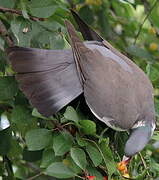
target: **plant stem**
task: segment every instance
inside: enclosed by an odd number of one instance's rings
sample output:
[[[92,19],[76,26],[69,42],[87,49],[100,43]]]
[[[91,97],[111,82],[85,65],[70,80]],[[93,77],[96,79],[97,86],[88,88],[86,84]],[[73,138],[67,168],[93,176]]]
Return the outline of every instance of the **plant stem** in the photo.
[[[8,12],[9,13],[16,14],[22,16],[23,16],[22,12],[18,10],[8,8],[0,7],[0,12],[4,13]],[[29,18],[34,21],[43,21],[46,19],[44,18],[40,18],[29,15]]]
[[[148,13],[145,17],[141,25],[140,26],[139,30],[135,38],[134,45],[135,45],[140,34],[143,26],[145,22],[148,18],[152,11],[156,6],[158,2],[158,0],[155,1],[155,2],[150,9]]]
[[[6,42],[9,47],[13,46],[13,41],[9,35],[7,30],[5,26],[1,20],[0,21],[0,35],[2,35],[2,36],[5,40]]]
[[[28,180],[32,180],[42,175],[44,173],[41,172],[27,179]]]
[[[141,152],[139,152],[139,155],[145,169],[149,169],[148,168],[144,159],[142,156]],[[150,178],[150,175],[148,171],[147,170],[147,174]]]

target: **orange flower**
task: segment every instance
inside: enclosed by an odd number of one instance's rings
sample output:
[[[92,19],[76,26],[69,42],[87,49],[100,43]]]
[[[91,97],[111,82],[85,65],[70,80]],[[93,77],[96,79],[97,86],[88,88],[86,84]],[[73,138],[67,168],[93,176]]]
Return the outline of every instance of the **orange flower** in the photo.
[[[156,43],[152,42],[151,44],[150,42],[149,49],[152,51],[156,51],[158,47],[158,45]]]
[[[120,171],[124,171],[126,168],[126,166],[124,162],[122,161],[118,163],[117,164],[117,169]]]
[[[122,161],[118,163],[117,164],[117,168],[123,176],[123,174],[126,174],[128,173],[127,167],[126,164],[127,166],[127,161]]]

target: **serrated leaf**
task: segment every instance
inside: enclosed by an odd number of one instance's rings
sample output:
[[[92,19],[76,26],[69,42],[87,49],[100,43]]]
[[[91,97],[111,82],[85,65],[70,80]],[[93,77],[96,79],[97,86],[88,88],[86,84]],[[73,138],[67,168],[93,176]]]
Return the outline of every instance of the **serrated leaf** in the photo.
[[[87,163],[86,158],[86,154],[85,153],[82,149],[78,148],[71,148],[70,155],[71,153],[71,157],[74,161],[81,169],[85,170]]]
[[[40,129],[34,129],[27,132],[25,137],[26,143],[28,147],[29,150],[32,151],[39,150],[43,149],[49,145],[52,140],[52,135],[51,131],[50,131],[46,129],[38,128]]]
[[[79,120],[78,114],[77,113],[73,107],[69,106],[66,108],[65,114],[64,112],[64,117],[69,120],[73,121],[77,123]]]
[[[30,13],[34,16],[43,18],[47,18],[54,14],[55,11],[57,7],[56,5],[56,1],[54,0],[32,0],[29,5],[30,11]]]
[[[17,84],[14,78],[13,77],[9,77],[10,76],[6,77],[0,77],[0,101],[12,99],[16,94],[18,90]]]
[[[96,125],[93,121],[89,120],[80,120],[79,123],[81,127],[81,129],[83,132],[84,133],[88,135],[92,135],[96,133]]]
[[[101,165],[102,159],[102,157],[100,152],[98,152],[100,151],[96,149],[98,148],[96,148],[91,144],[90,143],[86,146],[86,150],[89,155],[89,156],[93,163],[96,168],[100,163]]]
[[[75,173],[73,172],[66,166],[62,163],[60,162],[57,162],[53,163],[46,169],[44,173],[47,175],[52,176],[58,178],[70,178],[75,176]]]
[[[71,135],[67,132],[63,132],[59,134],[55,134],[53,138],[53,148],[56,156],[61,156],[65,154],[65,153],[69,151],[72,146],[73,142],[73,139]]]

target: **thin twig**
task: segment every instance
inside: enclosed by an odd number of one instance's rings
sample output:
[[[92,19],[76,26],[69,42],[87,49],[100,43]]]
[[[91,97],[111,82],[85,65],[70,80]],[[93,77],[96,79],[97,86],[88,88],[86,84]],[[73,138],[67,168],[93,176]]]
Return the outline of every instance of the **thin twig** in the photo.
[[[152,11],[156,6],[158,2],[158,0],[155,1],[155,2],[150,9],[148,13],[145,17],[141,25],[140,26],[140,27],[135,39],[134,44],[135,45],[140,34],[143,26],[145,22],[148,18]]]
[[[145,169],[149,169],[148,168],[144,159],[142,156],[142,155],[139,151],[139,155],[143,165]],[[147,174],[150,178],[150,175],[148,171],[147,170]]]
[[[41,172],[27,179],[28,180],[32,180],[44,174],[42,173],[44,172]]]
[[[0,8],[0,12],[4,13],[8,12],[9,13],[16,14],[22,16],[23,16],[22,12],[18,10],[14,9],[7,8],[1,7]],[[46,19],[44,18],[40,18],[29,15],[29,18],[34,21],[43,21]]]
[[[78,175],[74,175],[77,177],[84,180],[87,179]]]

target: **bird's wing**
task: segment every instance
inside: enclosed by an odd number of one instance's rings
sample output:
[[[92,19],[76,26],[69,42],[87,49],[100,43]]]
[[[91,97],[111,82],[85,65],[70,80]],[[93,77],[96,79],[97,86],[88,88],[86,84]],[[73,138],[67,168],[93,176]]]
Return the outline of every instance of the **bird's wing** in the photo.
[[[92,111],[97,117],[108,125],[109,124],[126,130],[132,128],[134,124],[135,124],[139,117],[144,116],[144,111],[152,108],[148,107],[153,104],[152,101],[152,88],[151,84],[146,76],[133,62],[129,63],[122,59],[122,57],[118,56],[110,50],[105,47],[96,44],[86,43],[82,43],[77,36],[72,25],[68,22],[66,22],[67,29],[70,37],[72,49],[76,60],[80,67],[81,67],[84,78],[84,92],[85,98],[89,106]],[[146,104],[145,107],[141,104],[143,103]]]
[[[13,69],[16,73],[16,79],[18,80],[21,89],[34,107],[36,107],[39,112],[45,116],[50,116],[58,111],[78,96],[82,93],[82,88],[78,76],[72,54],[72,50],[45,50],[32,48],[12,47],[6,50],[9,60]]]

